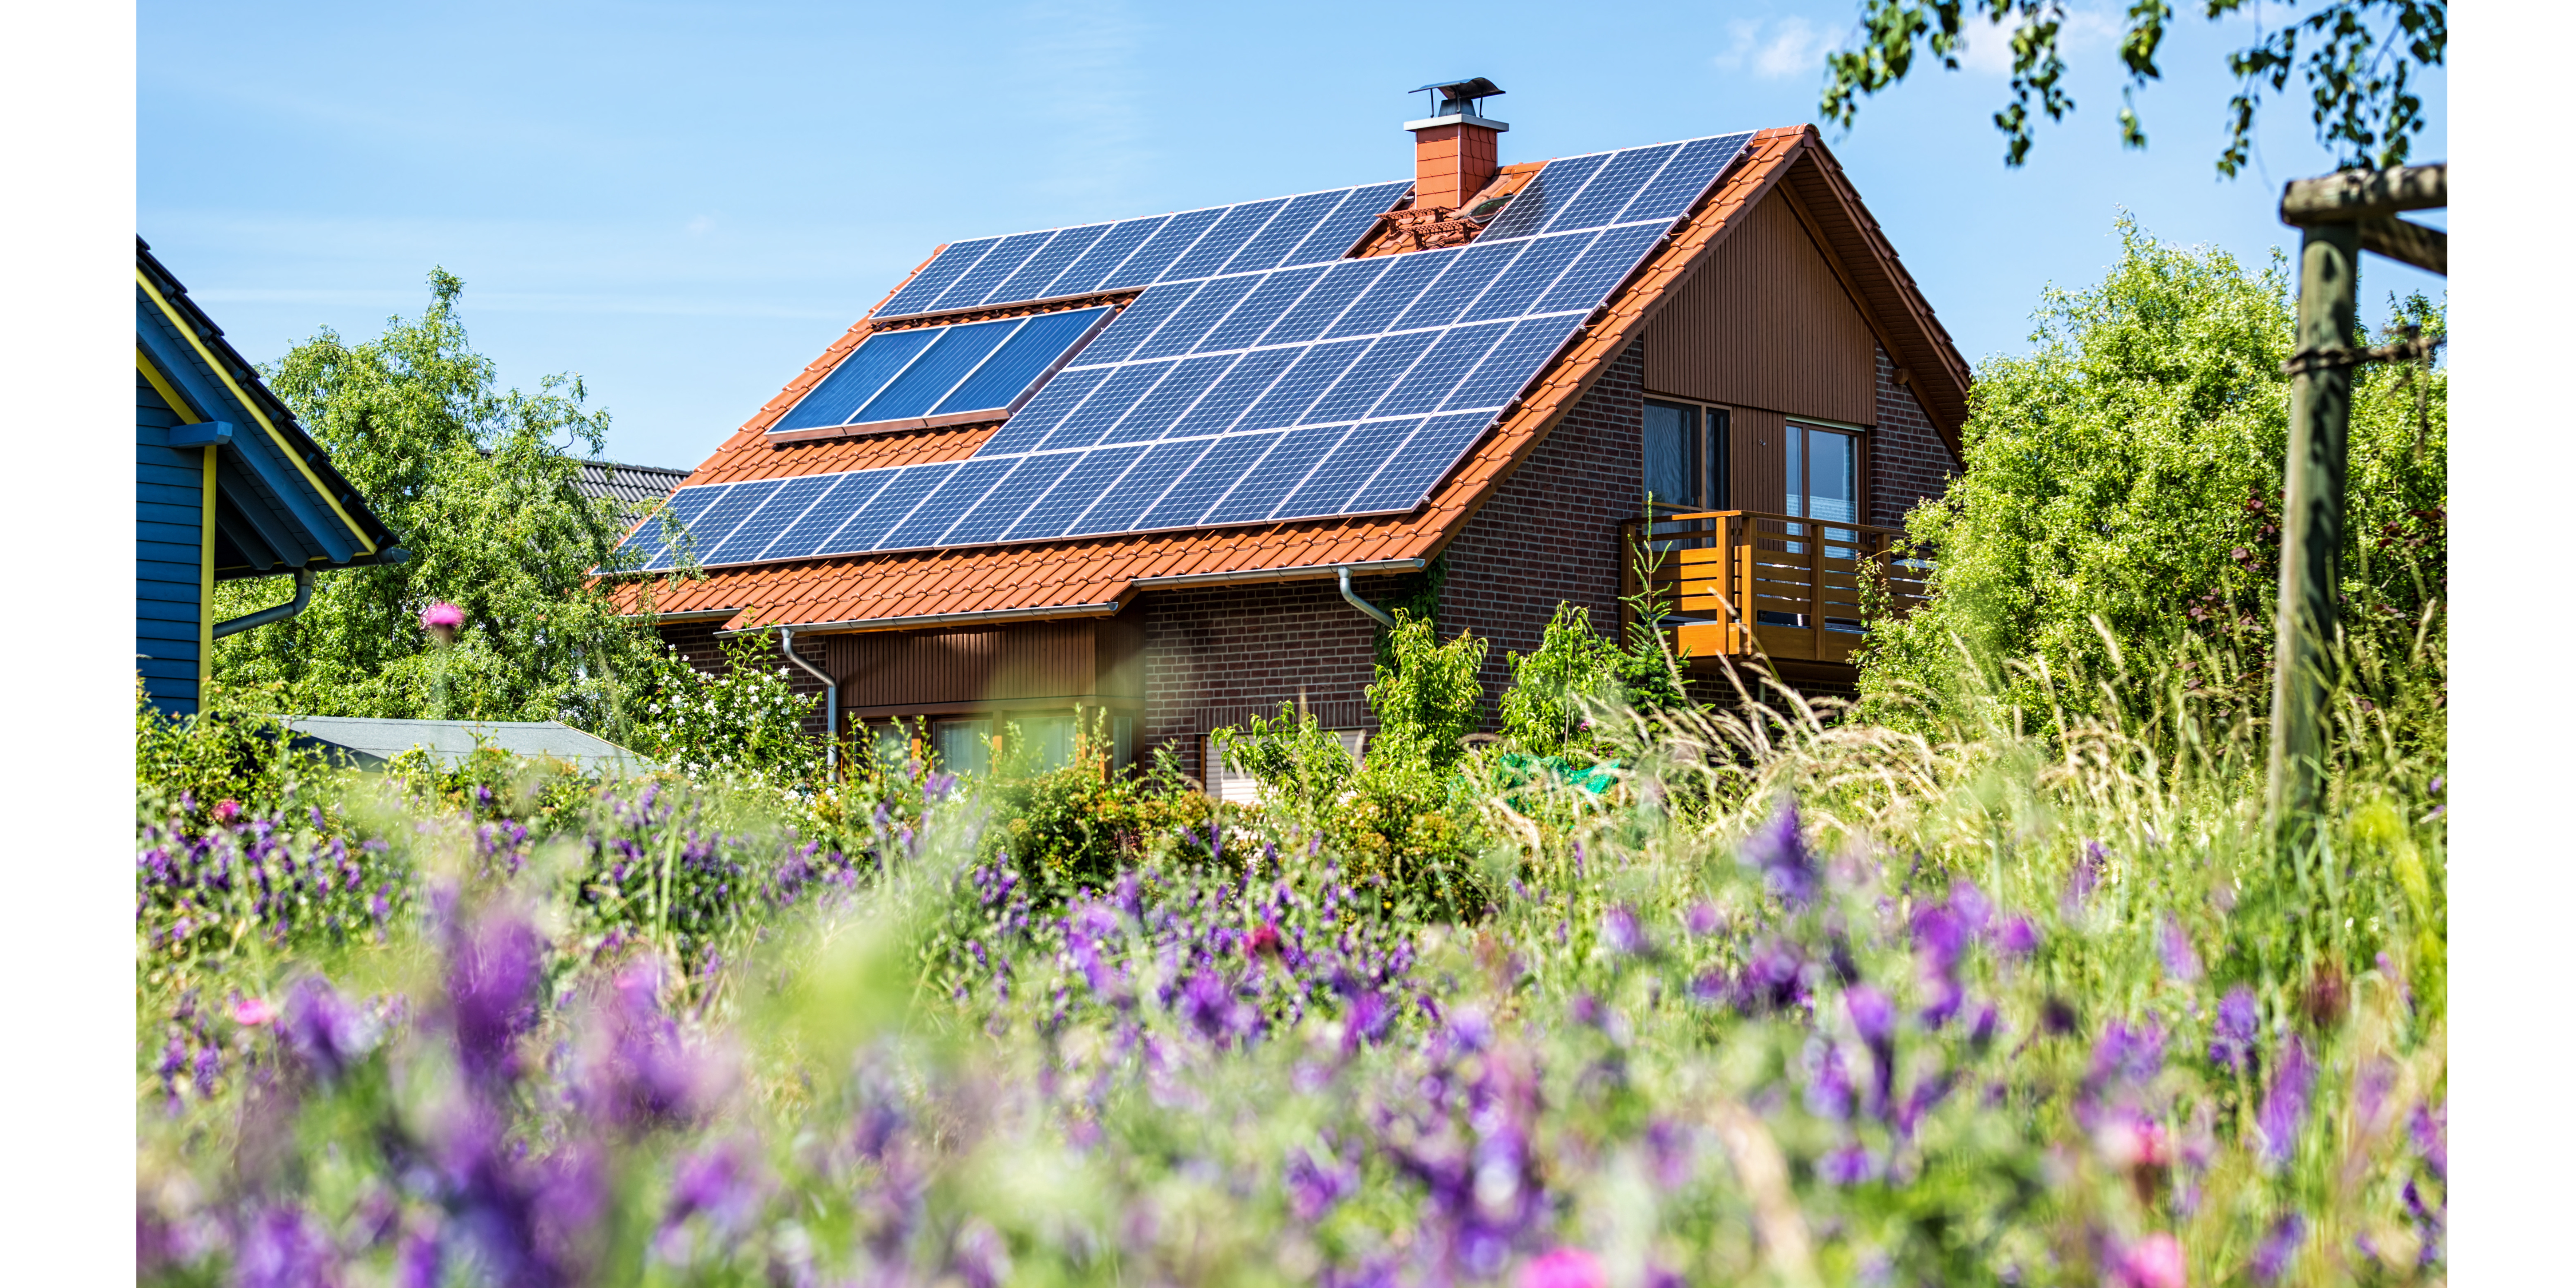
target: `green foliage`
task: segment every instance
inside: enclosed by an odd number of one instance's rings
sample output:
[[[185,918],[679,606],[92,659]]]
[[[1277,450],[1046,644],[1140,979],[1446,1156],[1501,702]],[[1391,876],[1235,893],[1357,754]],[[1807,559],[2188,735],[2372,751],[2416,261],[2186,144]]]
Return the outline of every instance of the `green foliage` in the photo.
[[[2286,380],[2278,370],[2292,339],[2284,265],[2251,275],[2222,252],[2160,244],[2122,219],[2123,258],[2095,288],[2047,294],[2032,355],[1988,361],[1980,372],[1964,437],[1966,470],[1943,497],[1908,516],[1908,540],[1935,559],[1933,603],[1906,619],[1873,624],[1861,685],[1875,718],[1915,727],[1985,693],[2022,712],[2103,711],[2104,693],[2068,681],[2122,672],[2121,654],[2168,656],[2201,669],[2201,687],[2232,687],[2240,705],[2259,710],[2277,574],[2277,510],[2286,438]],[[2438,710],[2440,547],[2422,528],[2439,520],[2444,483],[2446,374],[2366,368],[2355,383],[2346,546],[2347,629],[2372,649],[2354,661],[2394,691],[2411,686]],[[2400,306],[2402,316],[2439,331],[2442,313],[2419,298]],[[2204,656],[2183,656],[2187,632]]]
[[[2339,168],[2403,165],[2426,123],[2417,84],[2424,70],[2444,64],[2447,45],[2447,0],[2326,0],[2303,17],[2274,27],[2257,19],[2254,43],[2229,52],[2226,66],[2239,85],[2226,107],[2230,134],[2216,164],[2221,175],[2234,177],[2250,158],[2254,125],[2265,91],[2281,94],[2295,70],[2307,89],[2318,143],[2337,154]],[[2006,165],[2021,166],[2032,143],[2032,106],[2055,122],[2076,106],[2062,86],[2067,67],[2060,48],[2067,11],[2063,0],[1863,0],[1859,45],[1827,56],[1830,80],[1819,109],[1827,120],[1849,127],[1861,99],[1892,87],[1908,76],[1919,49],[1955,72],[1967,40],[1966,23],[1981,16],[1994,29],[2011,22],[2012,73],[2009,103],[1992,118],[2007,140]],[[2119,51],[2127,81],[2118,118],[2124,145],[2143,149],[2148,141],[2132,95],[2162,74],[2156,60],[2173,14],[2164,0],[2137,0],[2128,7]],[[2204,16],[2215,22],[2249,9],[2248,0],[2204,0]]]
[[[1300,708],[1284,702],[1274,717],[1253,713],[1241,735],[1221,730],[1218,736],[1228,766],[1254,775],[1260,787],[1262,803],[1276,817],[1317,830],[1332,821],[1359,767],[1340,737]]]
[[[797,695],[793,690],[793,674],[773,634],[754,632],[727,637],[719,646],[723,665],[712,672],[696,670],[674,648],[658,650],[631,724],[632,748],[694,778],[733,780],[791,789],[819,779],[823,759],[820,741],[804,731],[804,723],[820,706],[820,695]]]
[[[1629,658],[1592,629],[1586,608],[1562,603],[1543,632],[1540,647],[1528,656],[1506,653],[1513,681],[1499,702],[1502,736],[1528,751],[1543,756],[1560,754],[1572,747],[1589,744],[1587,705],[1611,701],[1619,695]]]
[[[436,269],[430,306],[417,318],[393,318],[381,337],[353,345],[326,327],[262,373],[411,553],[409,562],[336,571],[318,578],[311,605],[296,618],[218,641],[214,676],[248,709],[357,716],[559,720],[622,742],[635,682],[653,673],[658,642],[590,583],[591,569],[610,565],[628,519],[614,502],[579,494],[573,455],[599,452],[609,418],[589,406],[579,377],[547,376],[534,393],[498,388],[493,361],[471,350],[457,311],[460,279]],[[218,614],[231,617],[283,599],[285,578],[261,578],[219,586]],[[467,616],[453,648],[435,649],[416,622],[423,607],[442,599],[461,605]]]
[[[1392,661],[1380,664],[1365,695],[1380,726],[1368,758],[1373,762],[1397,762],[1437,777],[1447,773],[1464,753],[1461,740],[1476,727],[1482,688],[1478,678],[1487,642],[1464,631],[1445,645],[1437,641],[1432,620],[1399,610],[1389,641]]]
[[[311,746],[299,746],[273,718],[221,710],[185,717],[168,717],[151,705],[138,678],[137,689],[135,769],[139,808],[146,817],[169,816],[200,823],[219,805],[229,801],[234,812],[257,816],[296,812],[333,799],[343,773]]]
[[[1035,764],[1032,746],[1016,724],[1005,725],[1002,753],[980,787],[981,801],[996,821],[983,840],[989,850],[1007,858],[1037,891],[1057,896],[1082,888],[1104,888],[1147,852],[1150,841],[1180,829],[1204,827],[1212,810],[1206,794],[1185,781],[1164,753],[1142,774],[1112,772],[1108,762],[1113,743],[1105,734],[1106,711],[1088,711],[1078,730],[1072,763],[1047,769]]]

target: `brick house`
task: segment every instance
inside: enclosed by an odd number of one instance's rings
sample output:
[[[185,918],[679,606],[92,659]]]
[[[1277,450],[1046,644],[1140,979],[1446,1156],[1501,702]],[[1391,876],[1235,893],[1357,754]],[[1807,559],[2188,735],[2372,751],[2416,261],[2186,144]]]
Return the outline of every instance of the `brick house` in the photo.
[[[1531,650],[1560,601],[1586,606],[1604,631],[1618,623],[1639,542],[1654,549],[1668,635],[1705,672],[1719,655],[1763,658],[1793,684],[1846,687],[1861,614],[1855,580],[1877,569],[1904,606],[1921,584],[1890,548],[1891,527],[1956,469],[1970,372],[1814,128],[1785,128],[1506,166],[1477,81],[1444,86],[1434,115],[1415,122],[1411,180],[942,246],[717,449],[628,544],[651,571],[696,562],[704,579],[653,583],[658,627],[687,654],[711,662],[719,635],[771,631],[797,661],[799,687],[828,694],[834,727],[865,740],[894,720],[930,720],[950,758],[969,760],[998,719],[1062,743],[1077,709],[1103,713],[1125,761],[1165,745],[1203,774],[1209,731],[1302,699],[1329,727],[1363,733],[1381,603],[1430,607],[1444,636],[1466,629],[1489,640],[1488,695],[1506,682],[1505,652]]]

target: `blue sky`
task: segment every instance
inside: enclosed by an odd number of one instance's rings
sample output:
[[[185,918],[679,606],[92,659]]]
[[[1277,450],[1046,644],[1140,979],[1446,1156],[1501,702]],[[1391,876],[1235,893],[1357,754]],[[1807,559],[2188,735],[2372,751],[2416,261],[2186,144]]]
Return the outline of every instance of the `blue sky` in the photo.
[[[463,276],[466,325],[513,385],[574,371],[613,417],[610,456],[654,464],[693,465],[941,241],[1407,176],[1411,85],[1478,74],[1501,84],[1507,162],[1813,120],[1824,56],[1853,30],[1853,0],[1624,6],[1496,3],[1444,10],[1319,2],[1239,8],[1130,3],[198,5],[145,0],[139,15],[138,228],[248,355],[265,362],[324,325],[358,338],[423,305],[433,263]],[[2126,152],[2116,142],[2118,4],[2076,2],[2070,29],[2077,114],[2042,131],[2029,166],[2007,171],[1989,116],[2002,102],[2001,39],[1982,41],[1961,73],[1931,73],[1866,105],[1854,131],[1825,135],[1969,360],[2023,349],[2041,287],[2092,282],[2114,253],[2119,208],[2165,240],[2215,244],[2256,263],[2289,240],[2271,215],[2280,182],[2328,168],[2296,98],[2270,110],[2254,168],[2233,183],[2215,178],[2226,49],[2246,40],[2250,20],[2213,28],[2182,6],[2163,81],[2139,95],[2152,147]],[[2373,258],[2362,281],[2366,315],[2380,317],[2389,291],[2442,290],[2438,279]],[[2419,161],[2448,155],[2442,78],[2435,76]]]

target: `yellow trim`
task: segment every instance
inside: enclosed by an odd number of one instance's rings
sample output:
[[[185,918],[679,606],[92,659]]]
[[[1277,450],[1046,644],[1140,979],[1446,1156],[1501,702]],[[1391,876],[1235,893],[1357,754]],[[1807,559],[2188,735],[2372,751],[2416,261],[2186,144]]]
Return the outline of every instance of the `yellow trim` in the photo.
[[[150,360],[148,354],[138,346],[136,355],[138,370],[185,424],[199,423],[206,418],[195,414],[186,400]]]
[[[158,291],[138,266],[137,280],[140,287],[150,296],[179,333],[191,344],[241,405],[260,425],[346,526],[366,554],[376,554],[377,548],[305,462],[293,446],[232,378],[224,366],[206,347],[193,328]]]
[[[198,702],[200,711],[204,710],[207,687],[211,680],[212,630],[215,608],[213,601],[217,495],[217,448],[211,445],[202,448],[203,464],[201,565],[200,657]]]

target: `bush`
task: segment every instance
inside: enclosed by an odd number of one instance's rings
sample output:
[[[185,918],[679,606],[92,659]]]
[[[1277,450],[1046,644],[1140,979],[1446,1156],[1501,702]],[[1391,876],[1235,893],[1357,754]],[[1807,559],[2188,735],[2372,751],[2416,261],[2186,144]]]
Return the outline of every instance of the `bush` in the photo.
[[[2092,289],[2046,294],[2032,354],[1982,365],[1964,432],[1966,468],[1943,497],[1908,516],[1907,539],[1934,559],[1932,603],[1908,618],[1874,623],[1860,678],[1869,716],[1914,729],[1948,718],[1982,719],[1960,707],[1985,691],[2022,712],[2101,712],[2104,694],[2065,677],[2118,673],[2117,654],[2174,653],[2187,635],[2242,656],[2215,666],[2249,678],[2263,675],[2277,583],[2277,519],[2286,437],[2287,382],[2278,369],[2291,348],[2290,282],[2282,259],[2251,275],[2223,252],[2159,244],[2123,217],[2121,261]],[[2446,374],[2364,367],[2355,386],[2344,568],[2347,630],[2397,676],[2386,684],[2438,690],[2440,551],[2435,535],[2444,490]],[[2398,317],[2440,332],[2443,312],[2418,297],[2393,307]],[[2419,741],[2437,704],[2428,700],[2411,726]]]

